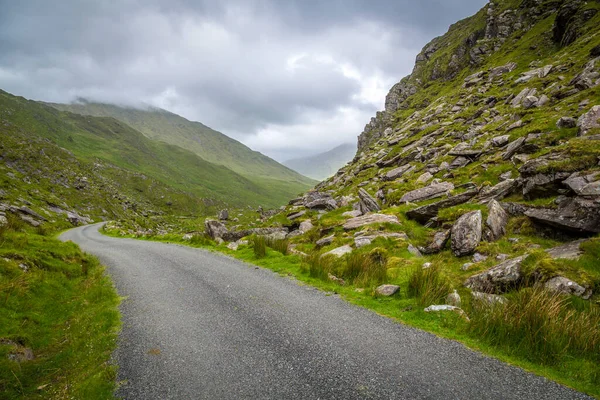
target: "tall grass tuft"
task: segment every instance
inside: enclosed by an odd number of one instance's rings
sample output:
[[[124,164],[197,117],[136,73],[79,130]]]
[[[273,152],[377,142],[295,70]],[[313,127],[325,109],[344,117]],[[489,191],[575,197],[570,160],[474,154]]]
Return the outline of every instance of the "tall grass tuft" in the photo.
[[[311,277],[324,280],[328,280],[328,275],[332,272],[333,268],[334,261],[332,256],[323,256],[320,252],[315,251],[308,254],[308,256],[304,257],[303,261],[301,265],[301,269],[306,273],[307,272]]]
[[[368,254],[350,253],[347,257],[341,273],[342,277],[354,285],[364,287],[384,283],[387,279],[387,270],[386,266],[387,260],[387,253],[384,249],[376,248]]]
[[[254,254],[257,258],[263,258],[266,256],[267,252],[267,240],[265,236],[262,236],[256,235],[251,238],[251,242]]]
[[[435,304],[440,304],[444,301],[446,297],[451,291],[451,286],[446,276],[441,273],[439,266],[434,266],[427,268],[417,267],[410,275],[408,283],[408,295],[417,298],[418,305],[427,306]]]
[[[523,289],[515,294],[508,303],[490,305],[484,302],[474,302],[470,313],[471,319],[470,329],[472,333],[486,340],[493,345],[507,348],[533,361],[548,364],[555,363],[566,355],[592,358],[600,362],[600,308],[591,302],[579,310],[570,305],[571,299],[566,296],[548,291],[539,285],[535,287]]]
[[[289,253],[289,240],[287,239],[275,239],[267,236],[266,241],[266,245],[274,250],[275,250],[279,252],[284,255],[288,255]]]

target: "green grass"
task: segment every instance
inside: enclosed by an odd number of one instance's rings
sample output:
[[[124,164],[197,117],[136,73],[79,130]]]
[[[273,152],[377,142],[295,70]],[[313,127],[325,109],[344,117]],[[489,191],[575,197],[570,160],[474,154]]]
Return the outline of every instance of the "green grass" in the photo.
[[[442,273],[440,269],[436,264],[428,268],[416,267],[410,275],[408,283],[408,295],[417,298],[417,303],[421,306],[427,306],[437,304],[445,304],[446,297],[451,291],[451,286],[448,279]]]
[[[63,398],[112,399],[116,381],[116,366],[109,361],[115,347],[120,320],[117,308],[119,300],[112,284],[97,259],[82,253],[75,244],[61,242],[53,238],[36,234],[31,231],[24,231],[25,227],[13,222],[9,228],[0,231],[0,389],[1,397],[5,399]],[[23,353],[25,348],[32,349],[35,359],[28,361],[17,362],[9,359],[10,354]],[[19,266],[27,266],[26,272]]]

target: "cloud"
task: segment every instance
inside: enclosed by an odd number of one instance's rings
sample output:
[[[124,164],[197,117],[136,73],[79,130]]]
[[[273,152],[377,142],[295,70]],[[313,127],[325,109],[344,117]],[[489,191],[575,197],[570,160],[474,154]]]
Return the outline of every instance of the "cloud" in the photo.
[[[67,102],[83,97],[98,101],[132,105],[146,103],[172,111],[221,131],[279,160],[323,151],[340,143],[354,140],[376,110],[381,109],[388,89],[412,69],[415,55],[426,42],[445,31],[450,23],[473,13],[484,4],[485,0],[432,0],[420,2],[393,0],[287,0],[172,1],[146,0],[95,1],[65,0],[58,2],[0,0],[0,55],[0,88],[16,94],[45,101]]]

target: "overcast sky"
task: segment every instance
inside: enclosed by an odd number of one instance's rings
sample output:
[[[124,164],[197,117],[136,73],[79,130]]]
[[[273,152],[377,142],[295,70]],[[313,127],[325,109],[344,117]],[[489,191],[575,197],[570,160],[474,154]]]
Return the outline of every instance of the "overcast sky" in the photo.
[[[56,102],[70,102],[79,96],[98,101],[132,105],[145,103],[164,108],[212,127],[279,161],[324,151],[344,142],[354,142],[376,110],[381,110],[389,88],[412,70],[415,57],[423,46],[434,37],[443,34],[451,23],[473,14],[485,4],[484,0],[120,0],[0,0],[0,89],[32,99]]]

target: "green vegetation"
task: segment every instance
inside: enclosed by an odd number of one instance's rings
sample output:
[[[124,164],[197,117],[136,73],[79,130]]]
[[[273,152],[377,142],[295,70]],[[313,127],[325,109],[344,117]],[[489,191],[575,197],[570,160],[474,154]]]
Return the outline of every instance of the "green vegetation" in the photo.
[[[202,175],[192,181],[197,184],[213,178],[211,189],[220,194],[224,193],[239,200],[235,205],[239,205],[243,203],[273,207],[280,205],[316,184],[316,182],[297,173],[258,152],[252,150],[241,143],[222,134],[198,122],[193,122],[170,112],[156,108],[140,109],[82,101],[71,104],[50,104],[57,109],[87,116],[114,118],[144,135],[155,143],[159,142],[166,143],[188,151],[198,156],[204,162],[200,163],[188,156],[188,160],[179,161],[182,170],[191,173],[193,168],[199,169]],[[223,191],[215,190],[223,185]],[[216,167],[223,165],[226,169]]]
[[[451,286],[447,278],[441,272],[440,268],[436,265],[428,268],[416,267],[410,275],[408,282],[408,295],[416,298],[419,305],[424,306],[435,304],[444,304],[446,296],[451,292]]]
[[[72,243],[63,243],[53,238],[42,235],[43,229],[34,230],[9,214],[9,225],[0,228],[0,392],[3,399],[63,398],[112,399],[115,388],[116,368],[109,360],[116,345],[116,338],[120,323],[117,307],[119,300],[112,284],[95,258],[83,253]]]

